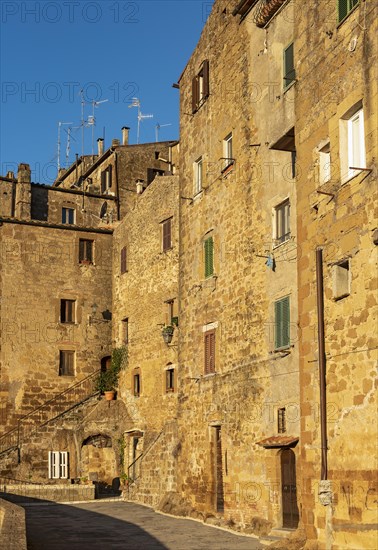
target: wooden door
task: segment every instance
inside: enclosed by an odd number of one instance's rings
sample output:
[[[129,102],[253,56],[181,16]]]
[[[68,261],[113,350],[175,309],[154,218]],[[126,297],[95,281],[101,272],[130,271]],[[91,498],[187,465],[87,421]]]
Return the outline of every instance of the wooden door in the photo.
[[[296,483],[296,472],[295,455],[293,451],[288,449],[281,452],[281,474],[282,496],[282,505],[283,527],[290,528],[295,528],[298,526],[299,518],[299,512],[297,504]]]

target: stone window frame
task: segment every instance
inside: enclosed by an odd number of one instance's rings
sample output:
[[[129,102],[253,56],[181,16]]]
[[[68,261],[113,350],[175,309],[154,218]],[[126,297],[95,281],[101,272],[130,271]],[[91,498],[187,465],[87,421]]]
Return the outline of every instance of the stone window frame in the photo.
[[[331,151],[331,146],[330,139],[328,138],[320,143],[317,149],[318,153],[318,177],[319,185],[323,185],[331,181],[332,179]]]
[[[209,90],[209,60],[205,59],[202,63],[199,70],[192,80],[192,114],[195,114],[206,101],[210,95]]]
[[[59,371],[58,373],[60,377],[69,377],[73,378],[76,374],[76,352],[73,348],[69,349],[65,348],[66,349],[59,349]]]
[[[67,225],[75,225],[76,223],[76,208],[70,205],[62,205],[62,210],[61,208],[62,216],[62,224]],[[69,221],[70,216],[68,214],[72,213],[72,221]],[[67,214],[68,216],[68,222],[67,219]]]
[[[141,371],[140,367],[135,367],[132,372],[131,377],[131,387],[132,393],[134,397],[138,398],[141,396],[142,392],[142,378]]]
[[[79,250],[78,256],[80,266],[81,265],[95,265],[95,240],[87,238],[79,238],[78,247],[78,252]],[[88,246],[90,249],[90,253],[88,255]],[[90,248],[88,243],[92,243],[91,244]]]
[[[77,300],[74,298],[60,298],[60,315],[59,322],[62,324],[76,324],[77,320]],[[67,306],[70,304],[71,305],[71,309]],[[71,319],[67,320],[68,317],[71,317]]]
[[[177,390],[177,384],[176,369],[175,365],[171,363],[167,363],[166,367],[164,369],[164,392],[168,394],[171,393],[175,393]]]
[[[273,248],[276,248],[291,240],[291,230],[290,217],[291,203],[290,198],[288,195],[284,200],[279,202],[273,209]],[[288,232],[279,235],[280,220],[282,211],[284,211],[285,222],[288,226]],[[288,217],[286,214],[286,206],[288,206]]]

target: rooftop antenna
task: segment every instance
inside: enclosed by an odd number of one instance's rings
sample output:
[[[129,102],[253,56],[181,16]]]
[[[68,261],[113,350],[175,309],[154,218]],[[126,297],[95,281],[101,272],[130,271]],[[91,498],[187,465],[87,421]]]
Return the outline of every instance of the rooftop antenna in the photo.
[[[58,171],[59,171],[61,167],[60,160],[61,140],[61,126],[64,125],[71,125],[74,123],[70,122],[58,122],[58,135],[57,154],[57,163]]]
[[[90,103],[92,103],[92,115],[88,115],[88,123],[87,121],[88,126],[92,126],[92,157],[94,154],[94,128],[96,124],[95,111],[95,107],[97,107],[101,104],[106,102],[110,100],[107,99],[103,99],[105,100],[97,101],[94,100]]]
[[[159,132],[160,128],[169,126],[173,125],[171,123],[160,125],[158,122],[155,127],[155,134],[156,142],[160,141],[159,140]]]
[[[134,97],[133,99],[132,97],[132,104],[128,106],[129,108],[133,107],[137,107],[138,109],[138,116],[137,137],[137,144],[139,144],[140,132],[140,124],[142,120],[150,118],[154,118],[152,114],[146,115],[142,114],[141,109],[140,101],[139,98]]]
[[[66,154],[66,167],[68,167],[69,163],[70,148],[71,144],[71,140],[72,138],[75,142],[76,141],[75,137],[72,135],[72,131],[73,129],[77,129],[80,127],[73,127],[69,126],[67,130],[65,130],[67,134]]]

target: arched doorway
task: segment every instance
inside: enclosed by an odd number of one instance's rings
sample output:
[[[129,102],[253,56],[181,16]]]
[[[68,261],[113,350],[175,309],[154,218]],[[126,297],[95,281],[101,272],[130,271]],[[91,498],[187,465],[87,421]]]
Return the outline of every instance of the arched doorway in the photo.
[[[299,512],[297,502],[296,479],[296,466],[295,453],[290,449],[286,449],[281,452],[281,480],[282,502],[282,526],[288,528],[295,528],[298,526],[299,518]]]

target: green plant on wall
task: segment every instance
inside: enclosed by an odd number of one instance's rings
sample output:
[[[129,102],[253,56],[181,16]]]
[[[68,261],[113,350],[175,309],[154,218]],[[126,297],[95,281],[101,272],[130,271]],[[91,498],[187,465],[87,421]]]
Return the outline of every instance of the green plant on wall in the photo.
[[[127,362],[127,347],[119,347],[112,350],[111,360],[110,367],[106,370],[100,372],[95,382],[95,390],[103,393],[106,391],[115,391],[118,385],[119,374],[122,369],[126,366]]]

